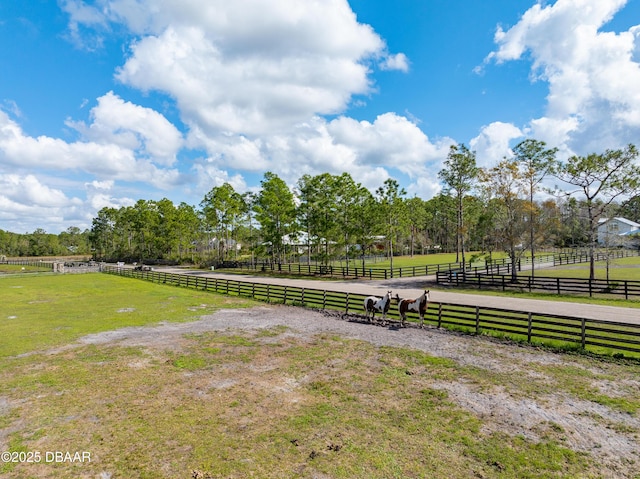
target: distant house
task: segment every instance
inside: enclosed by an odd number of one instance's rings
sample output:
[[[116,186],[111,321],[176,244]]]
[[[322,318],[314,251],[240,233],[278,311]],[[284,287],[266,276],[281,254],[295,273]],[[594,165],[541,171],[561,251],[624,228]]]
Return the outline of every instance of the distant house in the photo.
[[[599,220],[598,231],[598,243],[603,245],[614,246],[630,246],[631,242],[630,240],[633,235],[640,234],[640,224],[622,217],[616,217],[612,218],[603,218]]]

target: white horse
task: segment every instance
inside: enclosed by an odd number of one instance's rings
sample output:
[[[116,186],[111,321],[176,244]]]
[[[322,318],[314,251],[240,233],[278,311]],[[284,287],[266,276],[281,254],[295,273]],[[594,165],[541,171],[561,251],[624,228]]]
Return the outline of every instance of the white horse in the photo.
[[[386,314],[389,309],[391,301],[391,296],[392,292],[388,291],[383,297],[371,296],[364,299],[364,310],[365,310],[367,319],[371,322],[373,322],[376,311],[382,312],[383,316],[383,324],[386,319]],[[369,320],[369,313],[371,313],[371,317]]]
[[[423,328],[424,317],[430,300],[429,290],[425,290],[421,296],[415,299],[401,299],[398,294],[396,297],[398,304],[398,308],[401,318],[401,323],[404,327],[407,312],[412,311],[418,313],[421,321],[420,327]]]

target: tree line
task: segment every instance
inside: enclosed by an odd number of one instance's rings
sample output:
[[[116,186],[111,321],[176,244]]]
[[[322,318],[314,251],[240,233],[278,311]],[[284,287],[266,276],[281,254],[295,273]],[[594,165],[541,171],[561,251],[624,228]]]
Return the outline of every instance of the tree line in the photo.
[[[133,261],[160,260],[209,264],[235,260],[304,261],[326,263],[336,260],[358,262],[370,254],[407,255],[437,251],[457,253],[457,261],[466,262],[468,251],[482,251],[489,255],[497,251],[506,251],[514,263],[527,250],[534,259],[537,249],[551,247],[587,247],[592,253],[596,246],[598,221],[604,216],[620,215],[635,221],[640,220],[640,201],[636,194],[640,186],[640,170],[636,163],[638,153],[635,146],[584,156],[573,156],[562,162],[556,159],[557,150],[538,140],[526,139],[513,149],[513,155],[504,158],[488,169],[477,167],[476,153],[462,144],[453,145],[438,176],[443,186],[442,192],[429,200],[408,196],[395,179],[389,178],[373,192],[354,180],[349,173],[302,175],[292,189],[274,172],[266,172],[257,192],[239,193],[228,183],[211,188],[197,207],[183,203],[176,205],[168,199],[139,201],[133,206],[101,209],[93,220],[91,230],[78,235],[87,241],[96,259]],[[10,254],[0,233],[0,253]],[[562,186],[544,187],[552,181],[558,181]]]
[[[92,249],[89,238],[91,231],[87,229],[83,231],[77,227],[73,226],[58,234],[51,234],[42,229],[37,229],[31,233],[22,234],[5,231],[0,228],[0,258],[7,257],[58,256],[75,255],[92,255]]]

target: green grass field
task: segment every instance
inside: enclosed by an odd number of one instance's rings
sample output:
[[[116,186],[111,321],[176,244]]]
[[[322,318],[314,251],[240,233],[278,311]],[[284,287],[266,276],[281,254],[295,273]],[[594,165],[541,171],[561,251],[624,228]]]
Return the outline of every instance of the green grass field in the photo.
[[[27,265],[21,266],[23,265],[5,264],[0,264],[0,274],[17,274],[39,272],[50,272],[52,271],[50,267],[43,267]]]
[[[129,326],[139,326],[166,321],[188,321],[227,304],[228,298],[192,290],[159,286],[133,279],[95,273],[91,274],[44,276],[33,275],[0,277],[0,290],[2,294],[0,305],[0,337],[11,340],[0,341],[0,358],[67,344],[82,335]],[[257,304],[248,300],[234,301],[235,306],[248,306]]]
[[[400,256],[394,257],[393,262],[394,268],[419,266],[441,264],[456,263],[456,253],[435,253],[422,255],[418,254],[412,256]],[[366,262],[366,267],[379,268],[390,268],[390,259],[381,259],[383,260],[369,261]],[[468,263],[473,257],[485,256],[477,252],[465,252],[465,258]],[[506,255],[499,253],[495,253],[491,256],[496,259],[505,257]],[[361,261],[351,262],[360,268]],[[461,255],[459,259],[461,262]]]
[[[609,266],[609,278],[613,280],[617,280],[640,281],[640,257],[636,256],[634,257],[620,258],[611,260]],[[569,278],[589,278],[589,263],[581,263],[573,265],[564,265],[548,268],[537,268],[535,274],[539,276]],[[595,263],[596,279],[606,280],[607,266],[605,261],[599,261]],[[531,275],[530,271],[526,270],[518,273],[522,275]]]
[[[165,321],[189,321],[219,308],[252,306],[251,301],[109,275],[84,275],[0,278],[3,301],[0,305],[0,445],[16,455],[37,451],[85,451],[91,454],[90,463],[0,462],[2,478],[189,478],[302,477],[361,478],[545,478],[604,477],[608,472],[593,456],[567,448],[563,428],[551,423],[540,426],[541,441],[483,428],[486,419],[456,405],[437,384],[460,381],[475,391],[496,391],[527,400],[553,392],[606,405],[619,412],[636,415],[640,407],[640,400],[632,388],[618,387],[608,393],[592,385],[593,381],[615,380],[620,384],[638,379],[640,366],[575,357],[576,368],[570,370],[553,363],[530,364],[532,375],[520,376],[458,363],[407,348],[383,347],[327,334],[304,340],[284,325],[267,330],[232,330],[184,335],[168,343],[140,346],[102,344],[60,348],[86,334]]]

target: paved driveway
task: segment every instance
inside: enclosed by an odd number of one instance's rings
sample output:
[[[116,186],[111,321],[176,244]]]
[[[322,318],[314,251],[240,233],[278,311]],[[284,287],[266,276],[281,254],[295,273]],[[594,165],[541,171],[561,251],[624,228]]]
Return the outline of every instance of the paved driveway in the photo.
[[[402,297],[419,297],[425,287],[430,288],[432,301],[445,303],[489,307],[576,317],[620,322],[640,325],[640,309],[555,301],[460,293],[435,289],[424,284],[435,281],[435,277],[418,277],[377,280],[320,281],[308,279],[295,279],[219,273],[206,271],[200,272],[189,271],[188,274],[194,274],[222,279],[267,284],[289,285],[299,287],[331,291],[348,292],[368,295],[372,294],[381,295],[391,289],[395,297],[396,292]],[[161,268],[157,270],[185,274],[185,270],[169,268]]]

